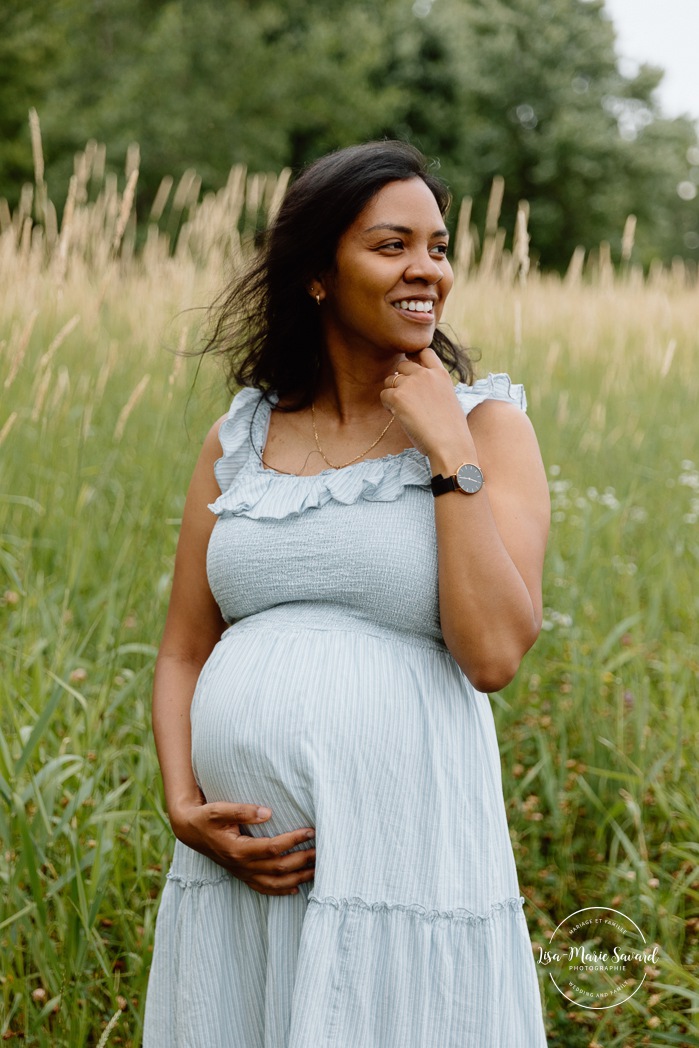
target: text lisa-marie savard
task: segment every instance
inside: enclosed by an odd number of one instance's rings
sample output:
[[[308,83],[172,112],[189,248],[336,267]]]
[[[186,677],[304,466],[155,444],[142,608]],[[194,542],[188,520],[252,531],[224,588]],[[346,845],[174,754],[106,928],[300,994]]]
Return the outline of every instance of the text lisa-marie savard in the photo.
[[[657,962],[658,947],[656,945],[651,953],[639,952],[627,952],[616,946],[611,954],[607,951],[599,952],[589,951],[583,946],[576,947],[570,946],[567,952],[567,957],[557,952],[546,951],[539,947],[538,963],[545,965],[567,959],[569,963],[576,961],[583,964],[612,964],[632,961],[653,964]]]

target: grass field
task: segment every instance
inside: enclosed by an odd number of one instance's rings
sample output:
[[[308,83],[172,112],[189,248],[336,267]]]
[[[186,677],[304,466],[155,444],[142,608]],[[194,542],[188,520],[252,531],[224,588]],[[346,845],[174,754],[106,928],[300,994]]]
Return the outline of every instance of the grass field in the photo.
[[[236,223],[275,206],[284,180],[247,180],[235,171],[226,191],[197,205],[195,180],[158,205],[142,256],[134,255],[130,190],[92,188],[100,157],[94,148],[73,187],[73,207],[57,230],[41,187],[12,223],[0,208],[0,634],[1,1037],[11,1044],[67,1048],[138,1044],[157,904],[172,847],[149,725],[151,673],[166,606],[186,486],[204,434],[229,401],[216,363],[207,360],[193,385],[197,363],[172,351],[196,343],[207,306],[241,250]],[[571,1048],[699,1045],[699,791],[697,777],[699,642],[699,455],[696,406],[699,401],[699,299],[681,271],[613,274],[605,264],[580,277],[512,279],[503,254],[492,272],[474,269],[457,281],[448,322],[480,353],[479,374],[504,370],[525,385],[551,483],[554,520],[545,577],[545,629],[512,685],[494,698],[511,832],[532,939],[542,946],[562,918],[583,906],[617,907],[638,923],[659,958],[633,1000],[605,1012],[570,1007],[541,970],[550,1045]],[[176,254],[169,256],[165,236],[184,225]]]

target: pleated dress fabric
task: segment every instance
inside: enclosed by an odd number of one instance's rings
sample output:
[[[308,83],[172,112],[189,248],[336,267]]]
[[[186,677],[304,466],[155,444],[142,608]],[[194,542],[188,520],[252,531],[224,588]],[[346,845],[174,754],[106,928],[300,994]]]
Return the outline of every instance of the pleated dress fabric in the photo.
[[[472,687],[444,644],[439,625],[435,520],[428,460],[415,449],[307,477],[275,473],[261,464],[272,405],[254,388],[239,391],[219,432],[224,455],[214,466],[222,494],[210,508],[218,517],[208,548],[207,567],[211,589],[229,625],[201,672],[191,707],[193,770],[207,800],[269,805],[274,815],[265,823],[243,828],[245,833],[267,837],[307,826],[315,827],[316,863],[314,880],[301,885],[299,895],[264,896],[178,841],[160,906],[145,1014],[144,1048],[542,1048],[546,1044],[538,983],[506,820],[498,747],[489,698]],[[525,391],[502,374],[455,389],[465,414],[486,399],[502,399],[526,411]]]

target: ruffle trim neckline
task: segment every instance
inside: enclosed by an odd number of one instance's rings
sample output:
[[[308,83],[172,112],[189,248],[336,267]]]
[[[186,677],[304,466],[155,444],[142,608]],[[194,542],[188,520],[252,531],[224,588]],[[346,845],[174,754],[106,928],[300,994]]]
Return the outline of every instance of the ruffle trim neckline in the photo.
[[[216,516],[237,515],[257,519],[280,519],[322,506],[331,501],[349,506],[360,500],[384,502],[396,501],[408,486],[429,488],[431,474],[428,459],[414,447],[380,458],[366,459],[340,469],[328,469],[311,476],[279,473],[264,467],[261,458],[267,437],[271,411],[278,398],[273,392],[266,397],[258,388],[245,387],[235,395],[228,416],[221,425],[218,435],[224,455],[215,462],[214,471],[222,494],[208,507]],[[486,399],[509,401],[526,411],[526,398],[522,385],[512,383],[508,374],[491,374],[469,386],[461,382],[454,388],[466,415]]]

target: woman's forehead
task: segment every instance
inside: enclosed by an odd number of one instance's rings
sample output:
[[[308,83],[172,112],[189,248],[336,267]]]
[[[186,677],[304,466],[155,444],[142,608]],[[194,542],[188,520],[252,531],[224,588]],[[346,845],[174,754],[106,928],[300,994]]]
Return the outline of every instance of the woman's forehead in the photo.
[[[419,177],[407,180],[391,182],[382,187],[368,203],[349,228],[354,233],[362,234],[374,229],[385,227],[399,231],[411,230],[415,227],[430,226],[430,231],[445,233],[443,219],[436,200],[428,186]]]

